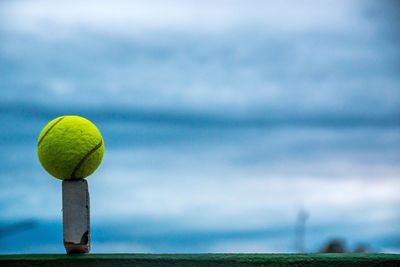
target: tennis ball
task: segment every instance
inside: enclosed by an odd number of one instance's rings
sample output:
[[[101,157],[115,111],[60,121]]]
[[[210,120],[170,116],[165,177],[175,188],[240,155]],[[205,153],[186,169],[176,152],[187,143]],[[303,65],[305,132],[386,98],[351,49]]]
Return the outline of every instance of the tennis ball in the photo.
[[[41,164],[47,172],[56,178],[63,180],[71,180],[82,179],[92,174],[100,164],[102,160],[104,152],[104,143],[101,134],[95,125],[85,118],[77,116],[61,116],[49,122],[43,129],[40,134],[37,142],[38,150],[38,157]]]

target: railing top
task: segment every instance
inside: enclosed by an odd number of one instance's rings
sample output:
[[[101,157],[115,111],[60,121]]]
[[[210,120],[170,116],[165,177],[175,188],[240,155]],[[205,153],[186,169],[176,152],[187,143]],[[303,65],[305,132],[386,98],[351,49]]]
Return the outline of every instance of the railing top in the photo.
[[[369,266],[373,265],[386,266],[400,266],[400,254],[387,254],[367,253],[363,254],[359,253],[355,254],[318,254],[313,254],[88,254],[78,255],[50,254],[38,254],[0,255],[0,266],[55,266],[59,267],[68,266],[94,266],[98,267],[105,266],[313,266]]]

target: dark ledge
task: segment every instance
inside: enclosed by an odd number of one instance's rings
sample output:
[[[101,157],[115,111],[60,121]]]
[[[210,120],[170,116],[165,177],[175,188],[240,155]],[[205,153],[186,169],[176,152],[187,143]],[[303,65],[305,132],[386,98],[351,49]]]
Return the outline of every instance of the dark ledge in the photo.
[[[15,266],[55,266],[59,267],[68,266],[94,266],[98,267],[107,266],[169,266],[222,266],[226,267],[231,266],[239,266],[243,267],[252,266],[336,266],[400,266],[400,254],[375,254],[369,254],[96,254],[70,255],[72,256],[58,254],[8,255],[0,255],[0,267]]]

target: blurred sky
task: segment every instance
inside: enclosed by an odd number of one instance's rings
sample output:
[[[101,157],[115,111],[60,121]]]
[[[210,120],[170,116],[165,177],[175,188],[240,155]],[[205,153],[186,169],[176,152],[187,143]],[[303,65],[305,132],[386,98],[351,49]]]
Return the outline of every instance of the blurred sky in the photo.
[[[83,116],[94,122],[103,134],[106,150],[102,165],[90,179],[93,252],[293,252],[294,228],[298,212],[303,209],[308,211],[306,251],[316,251],[331,237],[345,238],[351,248],[359,242],[367,243],[373,251],[400,252],[400,24],[400,5],[395,1],[182,1],[4,1],[0,1],[0,228],[28,219],[37,221],[33,228],[0,237],[0,253],[63,253],[61,215],[61,182],[50,177],[41,167],[36,156],[36,139],[46,123],[57,116],[71,114]]]

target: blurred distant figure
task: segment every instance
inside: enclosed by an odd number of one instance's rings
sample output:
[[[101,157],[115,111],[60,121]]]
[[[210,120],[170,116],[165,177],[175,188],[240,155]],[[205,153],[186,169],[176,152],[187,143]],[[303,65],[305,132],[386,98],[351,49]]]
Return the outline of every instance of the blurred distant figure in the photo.
[[[345,241],[340,239],[335,239],[328,241],[328,242],[325,246],[320,252],[323,253],[344,253],[346,252]]]
[[[309,214],[303,209],[299,211],[295,227],[295,248],[297,251],[301,253],[305,252],[305,242],[306,226],[306,222],[309,217]]]
[[[346,248],[345,240],[341,239],[333,239],[329,241],[328,241],[325,246],[321,249],[320,253],[345,253],[349,252],[358,253],[365,253],[370,252],[370,251],[367,244],[363,244],[361,243],[356,246],[352,252],[351,250]]]

